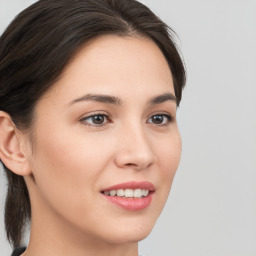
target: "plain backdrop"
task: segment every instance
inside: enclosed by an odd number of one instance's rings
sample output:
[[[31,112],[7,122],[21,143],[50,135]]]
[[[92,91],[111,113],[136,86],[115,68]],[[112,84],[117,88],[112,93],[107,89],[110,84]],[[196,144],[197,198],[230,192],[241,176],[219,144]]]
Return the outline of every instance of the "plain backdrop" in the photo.
[[[140,244],[140,251],[147,256],[256,256],[256,250],[256,72],[256,0],[141,0],[147,5],[169,25],[175,30],[178,35],[177,42],[184,57],[187,70],[188,79],[182,103],[178,112],[178,119],[183,141],[183,150],[181,164],[175,178],[168,202],[151,235]],[[18,12],[35,1],[30,0],[0,0],[0,29],[1,33]],[[0,255],[10,255],[11,249],[5,239],[3,220],[3,210],[6,182],[3,177],[3,172],[0,168]]]

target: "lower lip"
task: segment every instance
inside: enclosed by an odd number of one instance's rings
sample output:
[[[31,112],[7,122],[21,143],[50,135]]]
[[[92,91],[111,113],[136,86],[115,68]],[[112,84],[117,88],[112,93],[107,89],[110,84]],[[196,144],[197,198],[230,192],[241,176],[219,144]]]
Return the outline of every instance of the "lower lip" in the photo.
[[[150,204],[152,200],[153,193],[152,192],[148,194],[148,196],[141,198],[124,198],[116,196],[107,196],[103,194],[104,197],[111,202],[127,210],[136,211],[141,210],[147,208]]]

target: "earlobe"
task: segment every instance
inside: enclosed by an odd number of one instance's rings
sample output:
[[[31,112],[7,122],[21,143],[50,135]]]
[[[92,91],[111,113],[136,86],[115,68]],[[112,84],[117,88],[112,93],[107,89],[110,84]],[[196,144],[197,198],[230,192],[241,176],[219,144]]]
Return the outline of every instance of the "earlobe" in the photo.
[[[8,114],[0,110],[0,158],[6,167],[18,175],[23,175],[21,176],[29,175],[31,171],[30,170],[29,162],[26,156],[22,140],[23,139],[21,134],[18,130]]]

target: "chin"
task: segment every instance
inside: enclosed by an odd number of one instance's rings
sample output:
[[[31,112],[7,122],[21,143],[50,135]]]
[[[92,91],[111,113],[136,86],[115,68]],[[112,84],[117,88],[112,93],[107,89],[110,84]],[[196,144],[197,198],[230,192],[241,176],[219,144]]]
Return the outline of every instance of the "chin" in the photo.
[[[112,243],[116,244],[133,243],[138,242],[146,238],[151,232],[154,226],[155,222],[153,223],[147,224],[143,223],[135,225],[128,225],[130,226],[124,225],[120,225],[118,229],[117,227],[114,232],[114,227],[111,231],[111,234],[107,235],[109,242]]]

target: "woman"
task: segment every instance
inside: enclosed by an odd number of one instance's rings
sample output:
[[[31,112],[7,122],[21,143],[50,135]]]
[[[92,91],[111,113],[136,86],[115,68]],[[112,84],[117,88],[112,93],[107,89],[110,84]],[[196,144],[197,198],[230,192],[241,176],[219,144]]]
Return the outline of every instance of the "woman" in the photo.
[[[0,41],[0,155],[8,181],[8,189],[5,211],[5,221],[7,237],[14,248],[20,247],[23,233],[27,221],[31,221],[30,240],[27,248],[17,249],[13,255],[34,256],[83,255],[116,255],[133,256],[138,255],[138,242],[150,233],[167,199],[173,179],[179,163],[181,150],[181,142],[176,120],[176,110],[180,102],[185,81],[185,73],[182,61],[165,24],[141,3],[131,0],[41,0],[19,14],[2,35]]]

